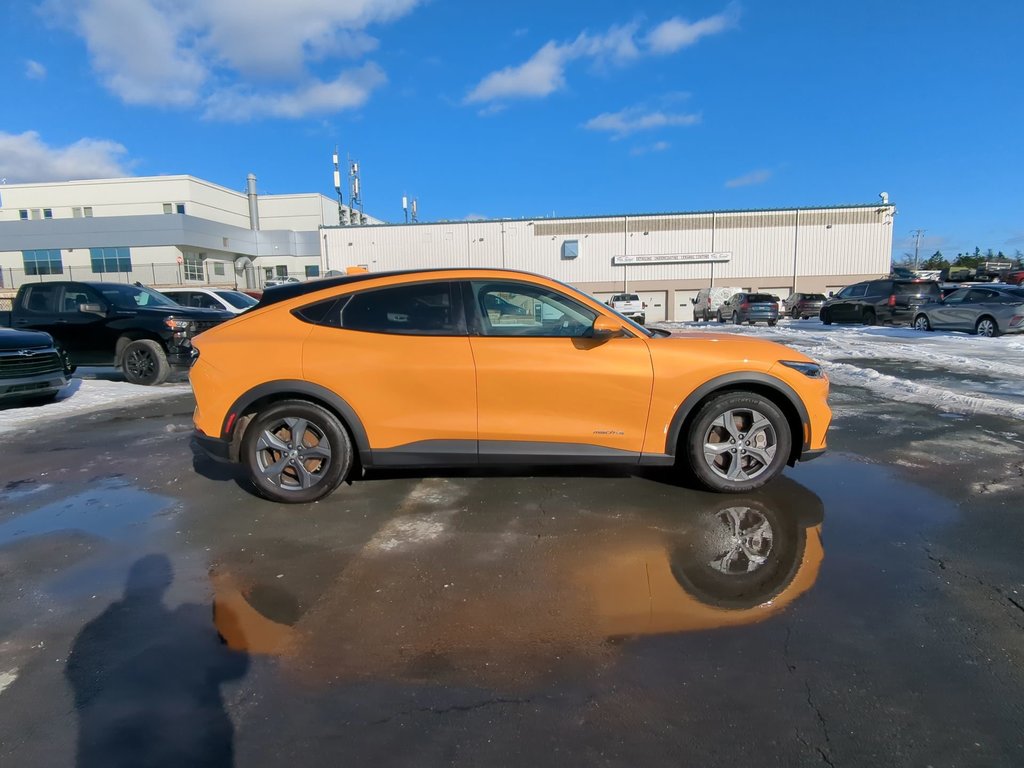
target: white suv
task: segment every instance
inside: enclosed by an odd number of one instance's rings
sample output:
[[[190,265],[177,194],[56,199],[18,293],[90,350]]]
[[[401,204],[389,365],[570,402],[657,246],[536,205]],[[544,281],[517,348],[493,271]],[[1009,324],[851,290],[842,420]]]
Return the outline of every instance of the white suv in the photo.
[[[230,289],[195,287],[171,288],[159,289],[159,292],[181,305],[189,307],[213,309],[240,314],[258,303],[256,299],[240,291]]]

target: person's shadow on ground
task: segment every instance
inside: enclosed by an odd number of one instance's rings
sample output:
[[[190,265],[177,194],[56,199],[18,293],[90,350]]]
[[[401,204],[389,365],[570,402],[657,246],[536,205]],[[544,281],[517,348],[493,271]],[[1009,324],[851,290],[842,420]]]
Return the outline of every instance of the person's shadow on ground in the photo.
[[[173,569],[167,557],[155,554],[136,561],[130,569],[123,598],[85,626],[75,640],[64,672],[73,689],[79,721],[76,762],[78,768],[112,768],[122,766],[233,766],[233,725],[225,709],[220,690],[222,682],[242,677],[248,669],[248,655],[227,649],[213,628],[210,606],[184,605],[169,611],[163,604],[163,595],[173,580]]]

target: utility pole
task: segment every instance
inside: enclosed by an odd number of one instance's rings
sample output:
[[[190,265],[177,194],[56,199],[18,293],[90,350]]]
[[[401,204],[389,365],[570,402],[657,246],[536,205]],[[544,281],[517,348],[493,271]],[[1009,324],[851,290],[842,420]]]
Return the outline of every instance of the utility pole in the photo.
[[[918,269],[919,263],[919,250],[921,238],[926,230],[920,229],[912,230],[911,234],[915,235],[914,267],[915,273]]]

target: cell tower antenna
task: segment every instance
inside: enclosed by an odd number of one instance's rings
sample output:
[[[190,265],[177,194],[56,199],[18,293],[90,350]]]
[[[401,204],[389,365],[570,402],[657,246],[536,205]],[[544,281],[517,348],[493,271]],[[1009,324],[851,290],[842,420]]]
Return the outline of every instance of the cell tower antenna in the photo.
[[[339,153],[337,145],[332,156],[333,164],[333,177],[334,187],[338,197],[338,203],[339,223],[346,226],[349,222],[348,210],[345,208],[344,201],[339,162]]]

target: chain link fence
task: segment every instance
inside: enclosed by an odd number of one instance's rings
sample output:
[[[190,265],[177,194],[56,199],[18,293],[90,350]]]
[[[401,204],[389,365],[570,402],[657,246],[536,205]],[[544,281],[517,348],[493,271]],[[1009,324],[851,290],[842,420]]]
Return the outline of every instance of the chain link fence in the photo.
[[[202,262],[166,263],[155,263],[132,265],[132,270],[124,272],[95,272],[90,265],[63,265],[58,272],[50,274],[33,274],[22,268],[0,267],[0,312],[5,308],[2,303],[6,295],[8,301],[20,286],[27,283],[73,280],[95,282],[141,283],[150,287],[212,286],[244,290],[262,289],[268,280],[280,280],[286,277],[305,280],[313,275],[307,275],[304,265],[299,265],[283,274],[280,266],[271,268],[251,266],[241,271],[236,271],[231,263],[207,260]]]

